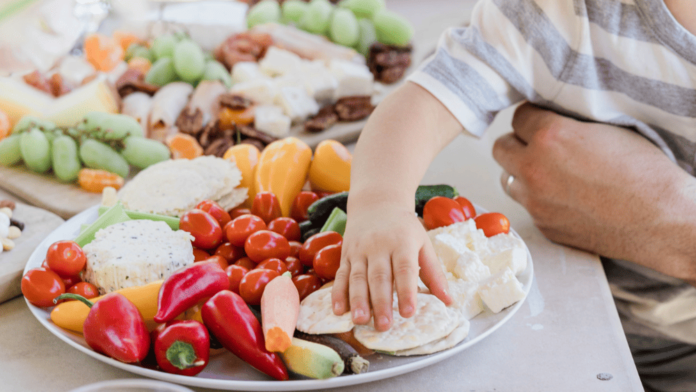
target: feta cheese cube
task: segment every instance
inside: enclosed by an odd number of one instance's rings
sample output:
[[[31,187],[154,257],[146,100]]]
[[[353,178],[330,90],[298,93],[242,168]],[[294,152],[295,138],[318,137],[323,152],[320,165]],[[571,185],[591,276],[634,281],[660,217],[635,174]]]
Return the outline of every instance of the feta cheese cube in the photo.
[[[428,231],[428,234],[433,242],[436,235],[443,233],[449,234],[468,242],[469,240],[469,233],[476,232],[477,228],[474,219],[470,219],[463,222],[458,222],[448,226],[442,227]]]
[[[448,233],[442,233],[435,236],[435,240],[433,242],[433,246],[438,257],[447,271],[453,271],[459,258],[467,253],[471,253],[466,246],[466,243]]]
[[[242,95],[250,99],[255,103],[263,105],[272,105],[274,102],[276,94],[276,89],[274,83],[269,79],[254,79],[233,85],[230,92]]]
[[[283,108],[285,115],[291,118],[292,121],[301,121],[312,115],[315,115],[319,110],[319,105],[315,100],[306,93],[305,89],[298,87],[285,87],[280,90],[280,92],[276,98],[276,103]]]
[[[298,71],[302,63],[302,59],[294,53],[274,46],[268,48],[263,59],[259,62],[260,70],[264,73],[270,76],[276,76]]]
[[[490,254],[489,242],[483,231],[484,230],[479,229],[472,232],[466,233],[467,240],[467,244],[468,248],[483,257],[485,255]]]
[[[373,85],[374,78],[372,74],[365,65],[343,60],[332,59],[329,68],[331,72],[338,81],[338,85],[334,93],[334,99],[350,96],[372,96],[374,90]]]
[[[254,127],[258,130],[279,138],[283,138],[289,134],[291,123],[291,119],[283,114],[283,109],[277,106],[269,105],[260,105],[255,108]]]
[[[483,304],[480,296],[478,292],[478,284],[461,280],[449,280],[448,278],[449,293],[453,301],[453,303],[449,306],[459,314],[459,316],[467,320],[471,319],[483,311]]]
[[[511,269],[506,270],[490,280],[479,288],[479,293],[483,301],[488,308],[495,313],[498,313],[502,310],[521,300],[526,296],[522,285],[517,279]]]
[[[303,74],[297,72],[295,73],[289,73],[278,77],[273,79],[276,86],[277,91],[281,92],[284,87],[296,87],[304,89],[310,97],[314,95],[314,90],[312,89],[307,77]]]
[[[239,62],[233,65],[231,76],[233,83],[240,83],[249,81],[257,79],[265,79],[269,77],[260,71],[258,63],[254,62]]]
[[[514,247],[491,255],[482,259],[482,262],[490,269],[490,273],[495,275],[503,271],[508,268],[516,275],[525,270],[527,266],[527,253],[524,248]]]
[[[325,65],[324,61],[316,60],[314,61],[303,61],[301,69],[301,73],[304,77],[307,90],[313,92],[312,94],[317,101],[329,101],[333,99],[334,92],[338,85],[338,81]]]
[[[525,248],[524,242],[520,239],[509,233],[502,233],[488,238],[488,245],[490,249],[496,251],[500,251],[517,247],[521,248]]]
[[[460,256],[457,260],[452,272],[457,278],[472,282],[479,282],[484,280],[490,276],[491,272],[488,266],[484,265],[478,255],[470,251],[468,251]]]

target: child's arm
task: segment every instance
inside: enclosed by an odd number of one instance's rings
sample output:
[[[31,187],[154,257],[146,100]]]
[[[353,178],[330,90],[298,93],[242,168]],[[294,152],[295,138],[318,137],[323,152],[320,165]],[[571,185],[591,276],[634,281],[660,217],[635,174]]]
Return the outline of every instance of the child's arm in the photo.
[[[370,321],[370,301],[374,310],[375,326],[378,330],[388,330],[392,320],[392,283],[394,279],[399,300],[399,312],[404,317],[413,317],[416,304],[417,282],[420,267],[420,277],[435,296],[450,304],[445,276],[427,235],[415,214],[415,192],[429,165],[439,152],[461,132],[462,126],[440,101],[416,83],[408,82],[383,101],[371,116],[357,144],[352,166],[350,195],[348,201],[348,221],[344,239],[341,266],[336,275],[333,291],[334,312],[339,315],[351,309],[353,321],[357,324],[364,324]]]

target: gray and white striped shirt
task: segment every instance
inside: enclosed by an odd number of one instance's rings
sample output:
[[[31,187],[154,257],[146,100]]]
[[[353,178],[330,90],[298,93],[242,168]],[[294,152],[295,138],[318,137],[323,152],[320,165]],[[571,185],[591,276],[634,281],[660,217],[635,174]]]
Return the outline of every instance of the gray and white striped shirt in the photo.
[[[525,100],[575,118],[633,128],[661,148],[674,161],[693,176],[696,163],[696,37],[681,26],[661,0],[482,0],[475,6],[470,27],[449,29],[441,38],[437,52],[409,79],[425,88],[441,101],[470,133],[481,136],[498,111]],[[627,330],[653,336],[667,337],[696,344],[696,289],[675,279],[623,262],[607,270]]]

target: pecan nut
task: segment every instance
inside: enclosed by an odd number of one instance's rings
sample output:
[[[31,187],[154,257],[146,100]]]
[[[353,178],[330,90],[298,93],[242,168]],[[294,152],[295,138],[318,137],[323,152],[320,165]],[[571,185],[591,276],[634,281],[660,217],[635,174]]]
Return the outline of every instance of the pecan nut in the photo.
[[[234,94],[222,94],[219,98],[219,102],[222,107],[226,107],[235,110],[242,110],[247,108],[253,104],[251,100],[240,95]]]
[[[250,125],[244,126],[238,126],[237,128],[240,133],[248,138],[258,139],[265,144],[269,144],[279,139],[278,138],[256,129]]]
[[[371,96],[351,96],[339,99],[334,106],[334,108],[339,120],[344,121],[355,121],[363,119],[370,115],[375,108],[371,103]]]
[[[205,149],[204,154],[207,155],[213,155],[221,158],[229,148],[233,146],[234,144],[233,140],[225,138],[219,138],[215,140]]]
[[[311,132],[315,133],[323,131],[327,129],[333,125],[338,121],[338,116],[333,105],[329,105],[324,107],[313,117],[308,120],[304,123],[304,127],[307,132]]]
[[[192,110],[191,108],[185,108],[180,114],[175,123],[180,132],[191,135],[191,136],[198,137],[203,130],[203,114],[199,107]]]

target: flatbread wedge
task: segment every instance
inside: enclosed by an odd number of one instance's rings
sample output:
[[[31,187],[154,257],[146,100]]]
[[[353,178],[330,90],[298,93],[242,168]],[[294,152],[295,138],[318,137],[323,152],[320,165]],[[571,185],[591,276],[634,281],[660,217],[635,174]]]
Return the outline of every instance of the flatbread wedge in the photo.
[[[336,316],[333,312],[331,304],[331,288],[324,288],[316,291],[308,296],[301,302],[296,329],[307,334],[324,334],[350,332],[354,326],[350,312],[347,312],[341,316]]]

